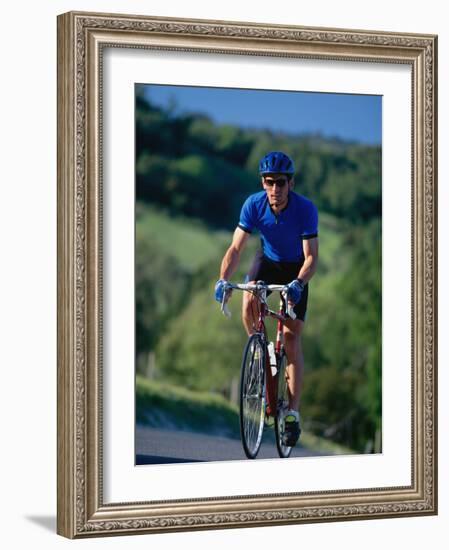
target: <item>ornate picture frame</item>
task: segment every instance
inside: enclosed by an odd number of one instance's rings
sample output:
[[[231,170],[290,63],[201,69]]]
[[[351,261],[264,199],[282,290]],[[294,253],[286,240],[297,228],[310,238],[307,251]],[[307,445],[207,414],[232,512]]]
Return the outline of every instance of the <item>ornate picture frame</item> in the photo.
[[[57,532],[69,538],[205,529],[278,525],[295,523],[428,515],[437,513],[437,71],[437,36],[429,35],[377,32],[139,16],[69,12],[58,17],[58,509]],[[106,48],[234,54],[250,58],[259,56],[366,63],[402,64],[411,68],[412,179],[411,228],[411,266],[412,310],[403,313],[411,316],[411,446],[410,453],[411,483],[404,486],[243,495],[220,495],[202,498],[154,499],[150,490],[146,502],[108,502],[104,501],[103,394],[104,357],[103,352],[103,170],[102,131],[103,54]]]

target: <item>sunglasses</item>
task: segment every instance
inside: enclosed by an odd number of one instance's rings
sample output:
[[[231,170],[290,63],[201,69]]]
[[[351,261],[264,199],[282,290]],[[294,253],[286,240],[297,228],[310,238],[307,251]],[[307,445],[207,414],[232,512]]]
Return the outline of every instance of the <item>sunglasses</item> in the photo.
[[[269,179],[264,178],[264,182],[267,186],[271,187],[275,184],[279,187],[281,188],[285,186],[288,182],[290,180],[286,178],[272,179],[267,180]]]

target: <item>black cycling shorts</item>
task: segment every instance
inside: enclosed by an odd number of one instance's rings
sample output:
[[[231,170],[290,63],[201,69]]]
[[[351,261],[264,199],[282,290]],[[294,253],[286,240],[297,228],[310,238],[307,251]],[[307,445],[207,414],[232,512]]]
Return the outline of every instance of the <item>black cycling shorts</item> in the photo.
[[[299,272],[304,262],[276,262],[264,256],[262,250],[258,250],[253,261],[253,263],[246,277],[246,281],[263,281],[267,284],[287,284],[298,278]],[[305,321],[307,308],[308,294],[308,284],[306,284],[303,291],[300,302],[295,305],[294,309],[297,319]]]

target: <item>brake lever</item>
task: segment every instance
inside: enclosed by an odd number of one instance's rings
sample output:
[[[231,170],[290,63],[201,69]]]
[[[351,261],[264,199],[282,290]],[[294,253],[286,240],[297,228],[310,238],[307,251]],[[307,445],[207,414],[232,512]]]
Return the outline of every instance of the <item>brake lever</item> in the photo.
[[[228,296],[229,290],[226,289],[223,294],[223,299],[221,305],[221,311],[227,318],[231,318],[232,315],[227,304],[228,298],[229,300]]]
[[[292,320],[295,320],[296,319],[296,315],[294,311],[294,306],[290,305],[289,301],[288,303],[287,292],[283,291],[282,294],[284,298],[286,304],[286,308],[287,314]]]

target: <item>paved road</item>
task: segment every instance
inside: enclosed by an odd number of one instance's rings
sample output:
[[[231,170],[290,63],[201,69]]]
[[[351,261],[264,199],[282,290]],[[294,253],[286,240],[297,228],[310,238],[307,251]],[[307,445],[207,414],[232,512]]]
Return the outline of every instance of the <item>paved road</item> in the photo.
[[[246,459],[240,440],[217,436],[201,434],[183,431],[164,430],[138,425],[136,429],[136,464],[159,464],[192,462],[238,460]],[[278,458],[273,429],[267,429],[264,434],[262,445],[257,458]],[[323,455],[323,453],[297,446],[293,450],[291,457]]]

